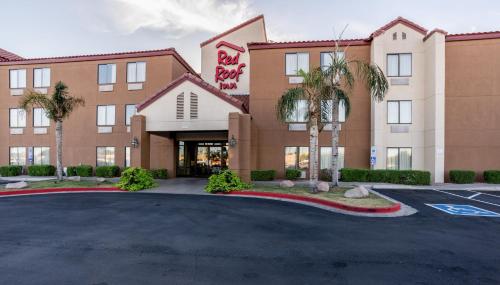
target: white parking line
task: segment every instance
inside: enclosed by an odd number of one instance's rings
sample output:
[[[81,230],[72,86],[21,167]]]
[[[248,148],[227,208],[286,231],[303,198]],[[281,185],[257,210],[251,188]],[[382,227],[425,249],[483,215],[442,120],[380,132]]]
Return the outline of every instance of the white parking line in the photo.
[[[476,193],[468,197],[467,198],[467,199],[471,199],[478,196],[482,194],[483,193]]]
[[[486,204],[495,206],[500,207],[500,205],[498,204],[488,202],[472,198],[470,198],[455,194],[439,190],[435,189],[431,189],[437,192],[443,193],[454,196],[459,197],[464,199],[468,199],[474,201]]]

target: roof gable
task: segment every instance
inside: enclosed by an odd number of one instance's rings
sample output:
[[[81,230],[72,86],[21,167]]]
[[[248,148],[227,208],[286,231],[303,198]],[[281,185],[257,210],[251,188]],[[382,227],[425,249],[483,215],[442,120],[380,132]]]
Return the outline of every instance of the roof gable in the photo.
[[[9,61],[18,60],[22,60],[23,58],[17,55],[6,50],[0,48],[0,61]]]
[[[427,30],[413,22],[410,21],[402,17],[399,17],[394,20],[383,26],[375,31],[370,35],[370,39],[371,39],[378,36],[382,34],[393,27],[398,24],[402,24],[424,35],[424,37],[427,33]]]
[[[264,24],[264,35],[266,35],[265,30],[265,24],[264,17],[263,15],[259,15],[240,24],[230,29],[211,38],[206,41],[205,41],[200,44],[200,48],[214,41],[234,32],[257,21],[262,19],[262,20]]]

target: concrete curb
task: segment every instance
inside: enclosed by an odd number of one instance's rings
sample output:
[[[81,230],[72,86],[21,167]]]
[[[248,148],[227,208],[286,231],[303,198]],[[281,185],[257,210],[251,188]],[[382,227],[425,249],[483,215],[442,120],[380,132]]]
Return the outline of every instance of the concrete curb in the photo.
[[[29,195],[47,194],[68,193],[72,193],[95,192],[127,192],[118,188],[112,187],[97,187],[93,188],[57,188],[35,189],[18,190],[6,191],[0,191],[0,197],[18,196]]]

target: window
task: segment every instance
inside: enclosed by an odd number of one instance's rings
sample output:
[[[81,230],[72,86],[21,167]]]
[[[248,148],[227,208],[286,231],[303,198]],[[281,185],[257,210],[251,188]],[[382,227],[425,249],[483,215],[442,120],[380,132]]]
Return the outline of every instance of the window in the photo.
[[[50,163],[50,148],[48,147],[33,147],[33,151],[34,159],[33,163],[36,165],[49,165]]]
[[[324,100],[326,101],[322,101],[322,108],[326,108],[326,109],[322,114],[322,122],[332,122],[332,100]],[[344,99],[339,101],[339,106],[338,121],[341,122],[345,122],[346,116],[346,111]],[[325,113],[329,114],[325,118]]]
[[[402,54],[387,54],[387,76],[394,77],[407,77],[412,75],[412,54],[408,53]]]
[[[332,155],[332,147],[321,147],[320,150],[320,169],[331,169]],[[344,151],[345,151],[344,147],[338,147],[338,169],[344,168]]]
[[[309,53],[287,53],[285,56],[286,71],[286,75],[293,75],[291,76],[298,75],[298,70],[303,70],[304,72],[308,72],[309,70]]]
[[[12,109],[10,109],[10,127],[13,128],[22,128],[26,127],[26,113],[24,109],[14,108]]]
[[[26,69],[19,69],[17,70],[10,70],[10,88],[13,89],[17,89],[26,88]]]
[[[146,78],[146,63],[144,62],[133,62],[131,63],[127,63],[127,82],[130,83],[136,83],[145,82]]]
[[[50,125],[50,121],[44,109],[42,108],[34,108],[33,111],[33,126],[36,127],[49,127]]]
[[[126,116],[125,121],[126,121],[126,125],[129,126],[131,125],[131,120],[132,116],[136,115],[137,114],[137,110],[136,105],[126,105],[125,108],[126,108],[125,112]]]
[[[290,116],[287,121],[291,123],[303,123],[307,122],[308,105],[307,100],[298,100],[296,105],[296,109],[294,110]]]
[[[333,60],[333,52],[321,52],[320,55],[320,65],[323,71],[324,71],[332,64]],[[345,56],[344,52],[338,52],[337,55],[340,58],[344,58]]]
[[[50,68],[38,68],[34,69],[34,87],[37,88],[42,88],[49,87],[50,85],[50,80],[51,72]]]
[[[10,165],[22,165],[22,166],[26,165],[26,148],[24,147],[10,147]]]
[[[184,119],[184,93],[180,93],[182,94],[177,95],[176,106],[176,119]]]
[[[309,165],[309,148],[307,147],[285,147],[285,169],[297,169],[304,170],[308,169]]]
[[[388,169],[393,170],[412,170],[412,148],[405,148],[391,147],[387,149],[387,160],[386,164]]]
[[[99,64],[98,67],[98,82],[100,85],[107,84],[112,84],[116,83],[116,64]]]
[[[130,167],[131,165],[131,158],[130,160],[131,154],[131,148],[129,147],[125,147],[125,167]]]
[[[102,106],[97,106],[97,124],[100,126],[114,126],[115,124],[115,106],[113,105],[100,105]]]
[[[404,31],[402,34],[402,39],[405,40],[406,40],[406,34]]]
[[[392,35],[393,40],[397,40],[397,34],[395,31]]]
[[[198,119],[198,97],[196,94],[192,93],[190,95],[190,119]]]
[[[110,166],[115,165],[115,147],[97,147],[97,161],[96,165],[99,166]]]
[[[412,124],[412,101],[388,101],[387,110],[388,115],[387,116],[387,120],[388,124]]]

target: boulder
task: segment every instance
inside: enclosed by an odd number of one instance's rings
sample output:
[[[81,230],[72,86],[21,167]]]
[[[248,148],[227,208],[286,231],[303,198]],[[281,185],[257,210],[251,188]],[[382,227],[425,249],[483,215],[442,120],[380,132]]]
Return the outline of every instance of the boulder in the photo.
[[[68,179],[66,180],[70,181],[74,181],[78,182],[81,181],[81,180],[80,176],[71,176],[66,178]]]
[[[106,181],[106,178],[101,177],[97,177],[96,180],[97,182],[101,183]]]
[[[368,196],[369,196],[369,191],[363,186],[359,186],[352,189],[347,190],[344,194],[344,197],[349,198],[364,198]]]
[[[319,192],[328,192],[330,188],[330,186],[328,182],[321,182],[317,183],[316,187]]]
[[[290,180],[284,180],[280,182],[280,187],[285,188],[290,188],[294,186],[294,182],[293,182]]]
[[[26,188],[28,186],[27,182],[21,181],[22,182],[9,183],[5,185],[5,189],[19,189]]]

